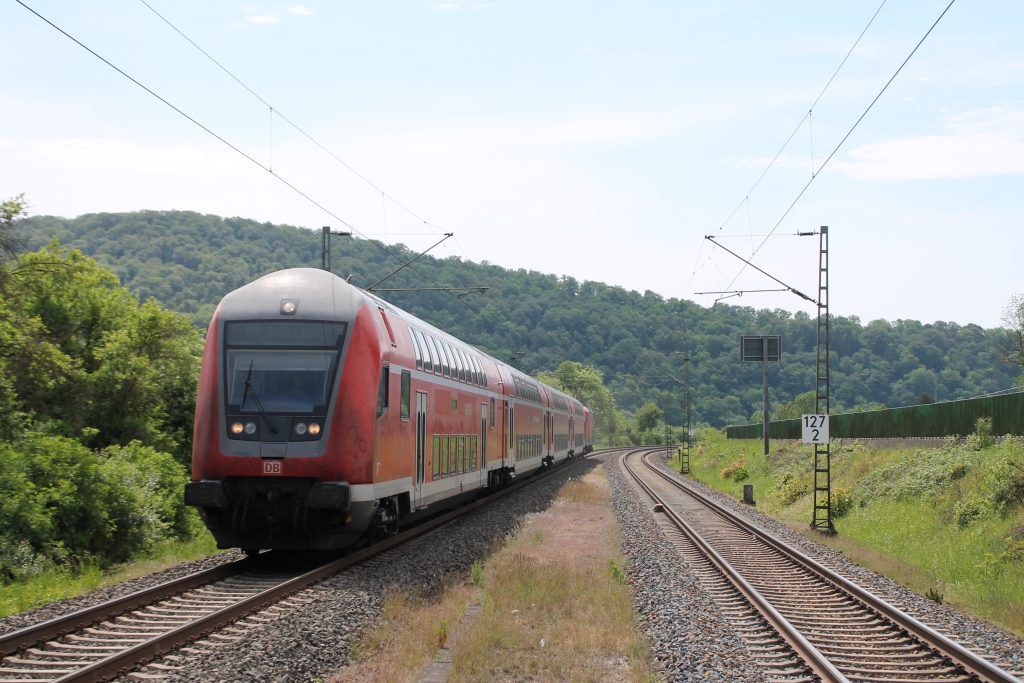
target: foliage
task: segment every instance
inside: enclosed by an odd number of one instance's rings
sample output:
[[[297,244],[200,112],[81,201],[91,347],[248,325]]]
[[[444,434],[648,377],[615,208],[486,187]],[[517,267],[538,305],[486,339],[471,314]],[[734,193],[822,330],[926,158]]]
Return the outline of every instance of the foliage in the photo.
[[[866,502],[880,498],[903,500],[939,494],[951,482],[961,478],[977,464],[980,455],[953,442],[939,449],[916,452],[896,462],[877,468],[857,483],[855,491],[856,497]]]
[[[605,385],[601,371],[596,368],[572,361],[562,361],[554,372],[542,372],[537,375],[538,379],[558,389],[579,400],[592,410],[595,430],[593,435],[595,440],[602,439],[610,443],[614,443],[622,419],[611,393]]]
[[[781,507],[788,507],[794,503],[809,491],[809,485],[806,477],[801,476],[797,473],[789,471],[784,471],[777,479],[776,483],[772,489],[770,495]]]
[[[842,487],[833,487],[831,491],[830,504],[830,513],[832,518],[838,519],[844,516],[852,510],[854,506],[854,499],[849,489]]]
[[[189,458],[193,404],[202,342],[200,333],[181,315],[160,309],[154,300],[141,304],[118,282],[115,276],[81,253],[53,244],[35,254],[24,254],[18,259],[15,274],[7,283],[10,305],[0,311],[0,370],[6,370],[0,383],[0,407],[8,407],[0,421],[0,437],[13,438],[19,428],[32,423],[45,424],[55,432],[99,448],[136,441],[176,454],[183,464]]]
[[[0,259],[6,259],[15,256],[22,247],[21,242],[15,234],[13,227],[14,221],[26,212],[26,205],[23,193],[13,198],[0,201]]]
[[[69,438],[29,432],[13,443],[0,443],[0,578],[5,582],[35,575],[57,564],[91,559],[103,566],[124,561],[166,539],[186,539],[196,530],[194,516],[181,505],[181,492],[188,475],[171,456],[135,443],[98,453]]]
[[[994,461],[984,481],[983,488],[992,504],[996,509],[1001,510],[1013,505],[1024,505],[1024,452],[1019,449],[1004,449],[1000,457]]]
[[[601,373],[619,409],[634,413],[646,402],[656,403],[669,425],[684,424],[682,388],[673,382],[650,386],[637,380],[644,376],[681,377],[682,359],[676,353],[689,352],[693,424],[741,424],[761,405],[760,366],[737,361],[736,340],[742,334],[780,334],[788,351],[771,369],[771,414],[797,407],[814,384],[816,328],[810,315],[719,304],[711,308],[595,282],[467,262],[457,258],[438,259],[427,255],[388,282],[395,287],[437,286],[490,287],[486,294],[461,298],[441,291],[395,292],[387,297],[397,305],[502,359],[522,351],[520,367],[531,374],[571,359]],[[34,249],[47,244],[55,237],[113,267],[127,288],[144,301],[155,299],[204,326],[223,294],[274,269],[320,265],[320,234],[304,229],[194,213],[145,211],[127,214],[91,214],[72,219],[36,216],[16,222],[20,233]],[[1001,334],[974,325],[906,320],[861,322],[857,317],[832,317],[832,408],[834,413],[861,406],[914,404],[922,394],[941,401],[988,393],[1015,384],[1021,368],[1002,361]],[[399,245],[389,247],[390,255],[375,242],[348,239],[342,255],[334,254],[338,272],[365,286],[417,254]],[[617,424],[614,431],[599,424],[598,429],[618,440],[644,439],[642,429],[625,439],[626,424]]]
[[[37,252],[22,254],[11,262],[0,264],[0,288],[6,304],[0,308],[0,582],[23,581],[36,577],[77,575],[125,561],[172,540],[191,539],[199,529],[197,517],[183,505],[181,491],[188,476],[192,415],[202,337],[185,316],[161,309],[153,299],[142,304],[118,282],[116,276],[79,252],[62,248],[55,242]],[[0,240],[6,253],[10,223],[25,205],[20,197],[0,206]]]
[[[991,417],[979,417],[976,422],[975,432],[968,437],[967,444],[970,449],[978,451],[991,446],[996,442],[993,433],[993,422]]]
[[[720,479],[730,479],[736,482],[743,481],[749,477],[749,473],[744,459],[729,464],[720,471]]]
[[[1024,378],[1024,294],[1015,294],[1010,300],[1004,309],[1002,319],[1006,326],[1003,332],[1001,341],[1002,361],[1018,366],[1022,371],[1021,377]]]
[[[655,403],[647,402],[637,410],[635,416],[636,428],[640,431],[647,431],[655,428],[662,415],[662,410]]]

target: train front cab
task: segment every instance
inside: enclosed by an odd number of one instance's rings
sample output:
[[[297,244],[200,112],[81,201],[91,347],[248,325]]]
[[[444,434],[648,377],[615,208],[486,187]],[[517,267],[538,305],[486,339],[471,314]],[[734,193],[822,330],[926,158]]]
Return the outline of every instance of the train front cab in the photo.
[[[331,549],[351,546],[369,525],[377,507],[361,490],[372,483],[373,405],[382,353],[370,312],[339,278],[323,271],[303,269],[272,274],[226,296],[210,325],[199,383],[193,445],[193,480],[185,486],[185,503],[196,507],[220,547],[308,549]]]

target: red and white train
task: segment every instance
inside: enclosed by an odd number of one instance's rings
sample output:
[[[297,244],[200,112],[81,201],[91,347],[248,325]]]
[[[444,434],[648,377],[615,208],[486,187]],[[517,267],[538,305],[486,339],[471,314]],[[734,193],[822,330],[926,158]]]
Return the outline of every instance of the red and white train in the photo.
[[[185,503],[196,507],[221,548],[337,549],[350,547],[363,538],[394,533],[403,520],[427,508],[487,488],[499,488],[514,477],[591,449],[591,413],[579,402],[326,271],[300,267],[272,273],[224,296],[210,324],[201,369],[195,417],[192,477],[185,490]]]

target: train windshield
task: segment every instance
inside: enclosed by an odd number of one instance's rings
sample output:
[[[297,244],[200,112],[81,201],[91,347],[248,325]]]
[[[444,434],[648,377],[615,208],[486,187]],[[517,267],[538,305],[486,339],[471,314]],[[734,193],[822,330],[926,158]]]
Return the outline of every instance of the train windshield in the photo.
[[[225,323],[225,380],[227,409],[229,413],[291,413],[325,415],[329,400],[347,327],[346,322],[278,321],[229,322]]]

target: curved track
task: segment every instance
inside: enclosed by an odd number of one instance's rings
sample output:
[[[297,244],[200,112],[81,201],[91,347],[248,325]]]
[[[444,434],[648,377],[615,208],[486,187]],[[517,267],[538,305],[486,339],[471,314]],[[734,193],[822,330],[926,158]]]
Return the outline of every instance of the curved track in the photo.
[[[755,657],[774,680],[863,681],[881,683],[920,683],[966,681],[997,681],[1001,683],[1019,683],[1018,679],[771,536],[660,470],[647,459],[653,454],[634,451],[623,458],[623,465],[655,503],[658,511],[678,530],[673,536],[696,571],[710,582],[710,589],[733,619]],[[768,633],[768,624],[777,635]]]
[[[535,474],[493,494],[426,520],[415,527],[345,557],[300,570],[275,568],[274,563],[260,562],[266,555],[227,564],[2,636],[0,640],[0,683],[58,681],[103,681],[132,670],[142,664],[225,627],[254,612],[265,609],[288,598],[304,588],[487,505],[538,480]],[[227,640],[238,636],[229,634]]]

